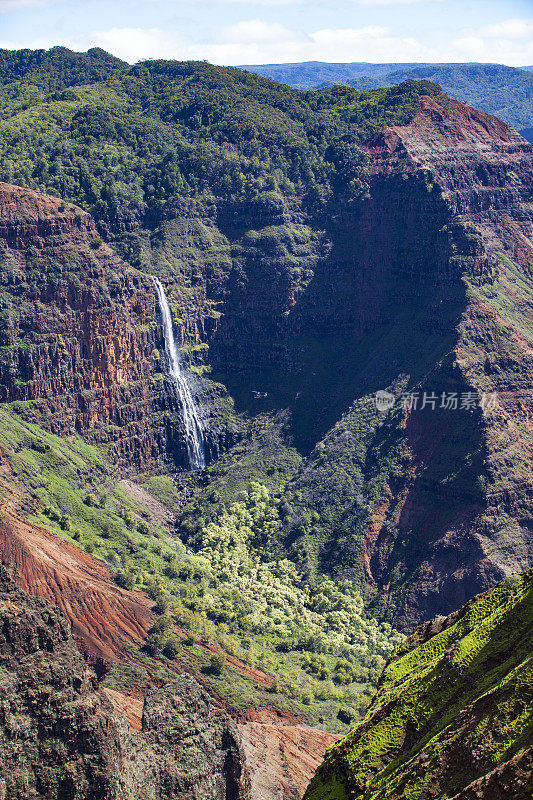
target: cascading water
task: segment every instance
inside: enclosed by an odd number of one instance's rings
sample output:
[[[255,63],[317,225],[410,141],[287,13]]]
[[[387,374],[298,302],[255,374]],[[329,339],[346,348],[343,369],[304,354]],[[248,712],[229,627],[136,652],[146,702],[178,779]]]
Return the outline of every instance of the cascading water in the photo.
[[[180,403],[185,428],[187,448],[190,468],[196,470],[204,468],[206,464],[204,438],[203,429],[192,396],[187,379],[187,375],[181,364],[178,349],[175,341],[171,313],[163,286],[157,278],[153,276],[153,281],[155,286],[162,317],[165,343],[165,351],[168,363],[169,373],[175,388],[178,399]]]

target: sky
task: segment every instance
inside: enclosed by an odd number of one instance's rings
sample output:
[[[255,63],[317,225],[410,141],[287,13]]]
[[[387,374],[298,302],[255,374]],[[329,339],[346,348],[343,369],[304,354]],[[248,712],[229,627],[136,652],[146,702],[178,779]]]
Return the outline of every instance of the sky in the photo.
[[[131,63],[147,58],[202,59],[224,65],[301,62],[313,60],[337,62],[479,62],[502,63],[512,66],[533,65],[533,0],[232,0],[99,0],[92,2],[77,0],[0,0],[0,47],[9,49],[40,48],[62,45],[81,52],[97,45]]]

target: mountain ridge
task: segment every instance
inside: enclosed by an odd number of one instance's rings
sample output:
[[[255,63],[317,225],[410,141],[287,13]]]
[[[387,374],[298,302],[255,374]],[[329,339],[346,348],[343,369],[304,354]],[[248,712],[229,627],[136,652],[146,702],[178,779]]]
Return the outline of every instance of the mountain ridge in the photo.
[[[6,222],[2,230],[2,362],[8,380],[0,417],[0,442],[24,493],[17,508],[39,526],[108,563],[119,586],[147,591],[158,610],[153,628],[132,656],[137,666],[150,657],[188,665],[239,715],[265,706],[337,733],[364,712],[372,686],[399,636],[390,623],[407,631],[530,563],[530,362],[531,242],[529,238],[532,148],[502,121],[447,97],[433,83],[421,82],[365,92],[339,87],[306,95],[238,71],[197,63],[149,62],[132,68],[112,65],[103,81],[48,91],[50,75],[27,87],[26,108],[14,105],[9,83],[1,140],[7,168],[29,188],[4,187]],[[162,353],[165,345],[150,275],[164,284],[189,380],[211,433],[208,469],[198,473],[184,473],[183,433]],[[152,511],[122,477],[134,478],[168,508],[171,518]],[[50,403],[78,413],[78,423],[54,430]],[[87,342],[67,334],[90,311],[95,327]],[[121,693],[131,678],[125,665],[113,667],[110,688]],[[383,412],[376,404],[376,391],[388,390],[395,403]],[[404,403],[410,394],[435,398],[418,409]],[[63,197],[46,198],[28,186],[47,188]],[[72,202],[94,213],[94,224]],[[189,634],[174,638],[172,623]]]
[[[440,84],[447,93],[474,106],[500,117],[524,134],[531,128],[533,120],[532,98],[533,94],[533,84],[529,73],[532,67],[509,67],[501,64],[457,63],[393,63],[387,64],[356,62],[348,63],[304,62],[300,64],[284,64],[246,65],[241,68],[272,78],[301,89],[315,89],[334,84],[348,85],[364,90],[395,84],[407,79],[426,79]]]

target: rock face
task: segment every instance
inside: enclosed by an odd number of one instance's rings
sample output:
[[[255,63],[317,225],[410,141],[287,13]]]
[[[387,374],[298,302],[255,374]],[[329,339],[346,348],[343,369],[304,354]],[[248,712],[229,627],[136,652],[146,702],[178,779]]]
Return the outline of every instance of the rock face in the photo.
[[[162,377],[167,368],[162,354],[164,346],[151,279],[126,264],[101,240],[91,217],[80,209],[50,196],[0,183],[0,255],[2,267],[0,282],[0,399],[4,402],[25,402],[28,416],[60,436],[77,431],[92,441],[112,447],[116,460],[134,472],[163,464],[188,464],[178,406],[171,388]]]
[[[0,574],[0,665],[2,669],[0,688],[0,796],[16,800],[35,798],[84,798],[96,800],[128,800],[165,797],[187,800],[241,800],[248,797],[248,781],[243,768],[243,756],[236,730],[228,716],[216,706],[192,678],[183,676],[163,689],[152,691],[145,700],[141,732],[131,734],[124,719],[116,714],[106,695],[97,688],[94,674],[89,670],[71,638],[67,621],[42,600],[31,598],[16,588],[3,568]]]
[[[0,207],[0,233],[3,240],[1,373],[4,401],[23,401],[23,413],[63,435],[75,429],[95,441],[112,445],[117,460],[132,470],[148,470],[163,462],[185,466],[186,452],[176,403],[163,379],[161,332],[148,272],[162,276],[186,355],[200,373],[211,366],[235,399],[238,409],[257,410],[251,390],[268,391],[268,410],[289,410],[294,441],[307,460],[290,482],[290,491],[311,497],[310,508],[319,514],[314,542],[302,562],[318,564],[323,572],[359,581],[382,615],[406,631],[437,613],[446,613],[509,573],[531,565],[532,352],[532,147],[501,121],[444,96],[424,96],[410,125],[385,129],[365,144],[370,172],[368,196],[357,202],[341,194],[321,203],[306,196],[270,193],[239,201],[204,195],[174,198],[144,220],[138,216],[102,224],[116,249],[142,272],[128,265],[99,240],[88,215],[55,199],[4,185]],[[337,436],[350,406],[386,387],[418,395],[419,404],[374,425],[356,419],[357,436]],[[208,400],[211,456],[232,445],[237,424],[220,384],[198,378],[197,392]],[[294,528],[279,533],[281,546],[294,547]],[[357,481],[341,464],[342,459],[361,465]],[[453,395],[457,403],[444,407],[442,397]],[[422,408],[424,393],[433,400]]]
[[[348,799],[396,800],[400,797],[414,797],[424,800],[439,797],[525,800],[531,796],[533,715],[531,703],[533,612],[533,572],[509,578],[450,617],[437,619],[419,628],[398,650],[385,668],[375,697],[363,721],[341,742],[330,750],[305,794],[305,800]]]

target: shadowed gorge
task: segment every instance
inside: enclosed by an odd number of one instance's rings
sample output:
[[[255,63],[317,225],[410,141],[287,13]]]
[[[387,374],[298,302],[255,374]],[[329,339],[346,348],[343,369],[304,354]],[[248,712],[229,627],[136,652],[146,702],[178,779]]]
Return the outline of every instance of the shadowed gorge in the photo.
[[[532,567],[533,148],[504,122],[451,98],[425,79],[367,91],[335,86],[306,93],[239,70],[198,62],[145,61],[132,67],[96,49],[82,55],[56,48],[48,52],[3,53],[0,63],[2,87],[0,217],[0,553],[21,587],[60,606],[84,654],[96,665],[101,686],[133,727],[147,734],[160,760],[170,745],[158,728],[174,724],[175,703],[151,711],[145,698],[186,672],[196,679],[180,678],[180,701],[231,715],[241,731],[215,735],[217,778],[205,797],[243,799],[240,763],[247,759],[253,793],[299,798],[328,745],[374,711],[373,690],[403,654],[402,638],[433,618],[454,613],[479,593],[513,586],[511,575]],[[512,734],[508,760],[493,758],[494,771],[518,757]],[[188,791],[170,769],[171,796]],[[406,749],[416,737],[410,726],[404,736]]]

